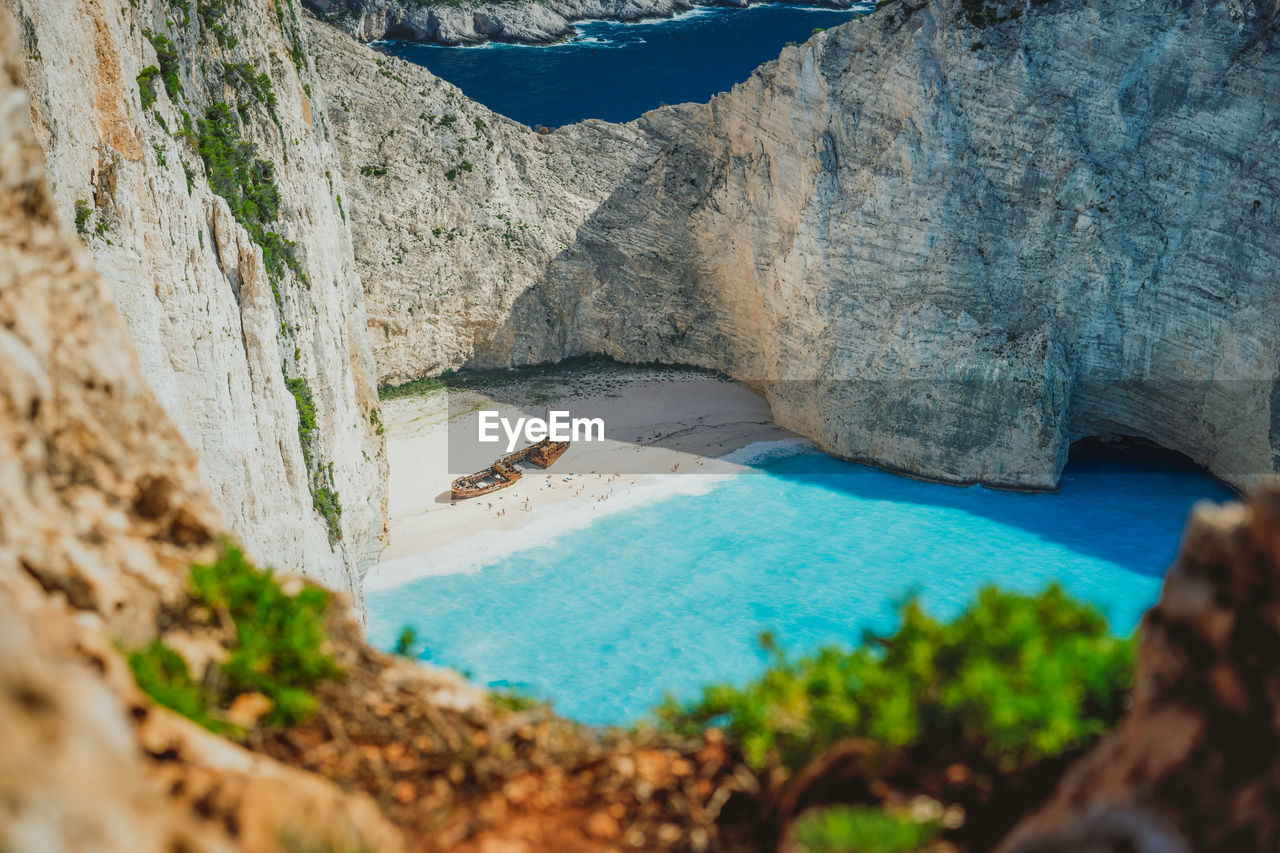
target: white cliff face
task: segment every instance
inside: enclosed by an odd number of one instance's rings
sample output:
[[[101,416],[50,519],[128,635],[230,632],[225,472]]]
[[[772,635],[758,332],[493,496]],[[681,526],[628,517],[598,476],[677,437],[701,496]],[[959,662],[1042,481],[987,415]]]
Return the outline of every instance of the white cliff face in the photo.
[[[1055,486],[1072,439],[1114,433],[1142,436],[1187,454],[1231,483],[1244,486],[1277,468],[1280,349],[1280,199],[1280,69],[1274,25],[1278,4],[1050,3],[993,26],[976,27],[958,2],[893,5],[793,48],[708,106],[657,109],[637,124],[662,143],[657,157],[595,212],[534,288],[515,301],[510,326],[481,352],[480,361],[522,363],[596,351],[629,360],[683,361],[723,370],[766,392],[779,423],[814,438],[832,453],[931,478],[1033,488]]]
[[[934,479],[1036,489],[1056,486],[1072,440],[1096,434],[1135,434],[1183,452],[1233,484],[1244,486],[1276,468],[1280,441],[1280,242],[1280,133],[1275,1],[1247,4],[1136,2],[984,6],[898,2],[795,47],[710,104],[662,108],[620,128],[589,121],[542,138],[514,132],[415,68],[387,59],[380,75],[368,51],[335,41],[326,56],[361,80],[333,115],[360,203],[353,214],[381,377],[394,383],[448,368],[521,364],[598,353],[629,361],[683,362],[724,371],[766,393],[779,423],[813,438],[831,453]],[[534,244],[504,242],[486,204],[533,228],[546,222]],[[428,117],[455,113],[464,133],[449,135]],[[377,181],[353,177],[362,163],[390,169]],[[500,133],[469,139],[475,114]],[[446,182],[440,175],[465,158],[474,169]],[[420,225],[459,229],[453,241]]]
[[[458,89],[417,66],[376,53],[321,22],[307,22],[320,78],[344,81],[329,98],[329,112],[349,189],[343,200],[352,230],[360,276],[365,284],[370,336],[382,384],[396,384],[468,365],[508,321],[513,302],[537,283],[554,256],[572,243],[577,230],[641,160],[657,149],[636,127],[592,121],[542,136],[467,99]]]
[[[168,414],[200,457],[201,473],[228,524],[256,558],[279,569],[304,572],[359,599],[358,574],[376,558],[385,530],[385,458],[377,418],[375,372],[366,337],[363,295],[339,201],[342,182],[320,88],[307,60],[293,0],[230,2],[222,16],[206,18],[161,0],[98,0],[89,4],[33,0],[3,0],[17,18],[24,48],[32,121],[46,156],[59,217],[78,226],[128,327],[146,376]],[[209,107],[220,100],[230,104],[243,141],[256,146],[254,181],[278,188],[279,221],[266,226],[296,244],[297,270],[271,271],[260,244],[228,205],[229,190],[213,191],[197,138]],[[315,423],[303,452],[299,406],[285,379],[312,396]],[[167,46],[155,36],[170,40],[175,58],[172,93],[164,80]],[[322,514],[330,493],[336,494],[342,514]],[[150,83],[137,81],[150,65],[158,68]]]

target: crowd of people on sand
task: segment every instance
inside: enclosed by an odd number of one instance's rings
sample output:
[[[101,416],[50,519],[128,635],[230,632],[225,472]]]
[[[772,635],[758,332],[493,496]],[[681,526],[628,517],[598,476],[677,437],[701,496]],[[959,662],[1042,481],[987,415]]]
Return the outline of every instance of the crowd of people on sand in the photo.
[[[573,495],[578,496],[590,487],[588,479],[593,478],[603,486],[617,482],[621,486],[635,486],[637,479],[629,479],[622,483],[625,475],[618,473],[606,475],[598,471],[592,471],[587,474],[571,474],[560,477],[558,483],[554,477],[550,477],[538,488],[543,489],[556,489],[563,485],[574,490]],[[495,519],[507,516],[507,510],[514,505],[524,512],[533,512],[535,508],[531,496],[526,496],[505,505],[492,501],[478,501],[472,505],[492,514]],[[615,495],[615,488],[611,486],[608,491],[592,496],[593,505],[603,503]],[[502,502],[507,497],[518,498],[515,494],[497,495],[496,500]],[[676,462],[671,471],[677,471],[681,465]],[[703,464],[699,459],[698,464]]]

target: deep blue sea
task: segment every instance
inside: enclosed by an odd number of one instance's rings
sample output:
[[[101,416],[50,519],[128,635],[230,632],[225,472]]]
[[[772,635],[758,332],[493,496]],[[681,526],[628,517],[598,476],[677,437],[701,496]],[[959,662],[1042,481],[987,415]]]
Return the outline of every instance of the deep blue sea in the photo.
[[[550,46],[488,44],[476,47],[446,47],[395,42],[379,45],[384,51],[421,65],[460,88],[469,97],[506,116],[531,126],[559,126],[592,117],[625,123],[660,105],[696,101],[702,102],[748,78],[757,65],[777,57],[786,42],[805,42],[815,28],[829,28],[849,20],[859,13],[788,5],[757,5],[746,9],[700,8],[672,19],[636,23],[582,22],[576,25],[580,36],[568,42]]]
[[[1054,581],[1106,611],[1116,632],[1128,633],[1158,596],[1160,579],[1175,553],[1186,513],[1198,499],[1229,500],[1229,489],[1173,455],[1137,450],[1121,452],[1094,447],[1074,453],[1057,493],[1027,494],[929,484],[807,451],[766,457],[704,494],[679,496],[615,513],[546,545],[512,553],[472,573],[422,578],[368,593],[370,640],[389,649],[402,625],[413,625],[429,647],[423,659],[464,670],[479,684],[517,687],[551,701],[561,713],[589,723],[632,723],[669,693],[690,698],[706,683],[726,680],[742,683],[758,673],[764,661],[754,639],[766,628],[791,652],[856,641],[863,629],[888,630],[895,624],[895,601],[915,589],[930,612],[943,617],[956,613],[984,583],[1033,592]]]

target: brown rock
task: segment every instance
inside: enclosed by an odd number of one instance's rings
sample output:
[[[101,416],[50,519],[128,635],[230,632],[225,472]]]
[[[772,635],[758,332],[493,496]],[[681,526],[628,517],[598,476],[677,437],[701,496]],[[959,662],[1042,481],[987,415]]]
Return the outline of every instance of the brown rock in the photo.
[[[621,833],[621,828],[616,819],[609,812],[599,811],[594,813],[587,819],[586,830],[591,837],[599,840],[608,841],[617,838]]]
[[[274,707],[274,702],[264,694],[256,692],[238,694],[227,711],[227,720],[234,725],[246,729],[251,728],[257,724],[258,720]]]
[[[1275,617],[1280,600],[1280,515],[1280,484],[1261,489],[1250,501],[1251,512],[1237,506],[1198,508],[1189,523],[1178,559],[1167,577],[1161,600],[1143,619],[1138,678],[1132,707],[1116,731],[1068,771],[1051,801],[1016,827],[999,849],[1004,853],[1078,850],[1273,850],[1280,846],[1280,813],[1269,805],[1280,799],[1280,630]]]

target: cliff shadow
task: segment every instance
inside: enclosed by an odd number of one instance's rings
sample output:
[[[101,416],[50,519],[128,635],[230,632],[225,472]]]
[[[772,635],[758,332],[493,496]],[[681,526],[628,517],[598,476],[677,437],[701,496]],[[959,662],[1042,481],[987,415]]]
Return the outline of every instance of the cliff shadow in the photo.
[[[1189,510],[1198,500],[1227,501],[1237,499],[1236,492],[1184,455],[1140,438],[1088,438],[1074,442],[1057,491],[1048,492],[1016,492],[977,485],[959,486],[923,481],[851,461],[847,472],[835,472],[827,459],[769,467],[769,474],[854,495],[861,499],[912,503],[970,514],[1017,528],[1081,554],[1105,560],[1142,576],[1160,577],[1173,562]]]

